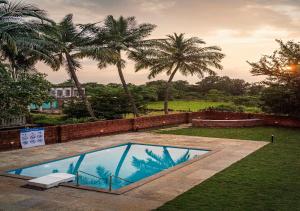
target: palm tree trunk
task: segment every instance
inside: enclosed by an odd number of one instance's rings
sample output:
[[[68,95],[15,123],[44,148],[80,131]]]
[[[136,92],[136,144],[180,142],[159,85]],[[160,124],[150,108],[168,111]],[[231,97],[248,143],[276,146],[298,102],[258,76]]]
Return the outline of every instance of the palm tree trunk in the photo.
[[[79,161],[77,161],[72,173],[75,175],[75,173],[76,175],[84,159],[86,154],[81,154],[78,160]]]
[[[135,101],[127,85],[122,71],[121,60],[122,59],[118,59],[120,60],[117,63],[117,67],[119,76],[123,87],[125,92],[128,97],[130,104],[131,104],[133,113],[135,117],[139,117],[138,109],[137,109]],[[119,54],[120,57],[121,58],[120,52]]]
[[[70,59],[71,59],[69,54],[66,54],[67,64],[68,62],[68,67],[71,77],[73,80],[78,91],[79,95],[84,102],[88,111],[89,115],[93,118],[96,118],[93,110],[90,103],[89,102],[83,90],[80,82],[79,81],[74,68]]]
[[[178,64],[170,76],[166,86],[164,100],[164,113],[167,114],[168,114],[168,104],[169,96],[169,92],[171,85],[171,83],[179,67],[179,66]]]
[[[118,177],[122,166],[127,156],[132,144],[128,144],[126,148],[123,153],[123,155],[122,155],[115,171],[115,176],[116,176]]]

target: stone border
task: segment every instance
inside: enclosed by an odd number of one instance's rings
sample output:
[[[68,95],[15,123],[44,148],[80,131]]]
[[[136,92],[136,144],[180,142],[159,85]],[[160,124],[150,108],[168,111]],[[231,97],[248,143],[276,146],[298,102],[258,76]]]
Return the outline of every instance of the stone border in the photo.
[[[264,125],[264,124],[263,120],[259,119],[235,119],[237,120],[229,119],[230,120],[222,119],[218,120],[202,119],[198,118],[200,119],[193,119],[192,122],[192,126],[195,127],[217,127],[224,128],[243,127],[249,127],[260,126]]]
[[[138,181],[123,187],[116,190],[109,191],[105,189],[98,188],[82,185],[77,186],[76,184],[70,183],[62,183],[58,186],[61,186],[73,188],[106,193],[119,195],[125,193],[141,186],[157,179],[163,176],[171,173],[175,171],[207,157],[221,150],[217,148],[213,149],[206,149],[194,146],[190,148],[186,146],[176,145],[163,145],[142,143],[140,142],[131,141],[126,143],[120,144],[112,144],[105,147],[101,147],[96,149],[86,151],[79,154],[75,153],[71,155],[66,156],[62,156],[55,159],[49,159],[44,161],[31,164],[24,166],[20,166],[13,169],[3,170],[5,171],[0,171],[0,176],[10,177],[13,178],[25,180],[29,180],[35,178],[34,177],[12,174],[7,173],[7,171],[11,171],[20,168],[26,168],[38,165],[45,163],[61,160],[80,155],[86,153],[90,153],[115,147],[125,145],[129,143],[143,145],[162,146],[180,148],[200,150],[204,150],[208,151],[208,152],[200,156],[167,169]]]
[[[99,208],[99,201],[102,210],[153,210],[183,193],[207,180],[209,178],[259,149],[270,142],[250,141],[218,138],[196,137],[179,135],[163,134],[141,132],[139,133],[128,133],[111,136],[90,138],[68,143],[45,146],[23,150],[17,150],[10,152],[0,152],[2,164],[0,170],[14,169],[21,165],[26,166],[38,161],[53,160],[64,155],[72,155],[81,153],[102,147],[106,149],[109,145],[116,144],[123,144],[130,140],[137,143],[178,146],[179,147],[219,150],[219,151],[205,158],[163,176],[139,187],[131,190],[122,194],[110,194],[61,186],[43,191],[34,190],[26,188],[26,180],[17,179],[9,177],[0,177],[0,185],[2,192],[2,199],[0,203],[5,209],[25,209],[31,206],[37,209],[45,210],[45,208],[58,210],[65,209],[70,209],[91,210]],[[77,203],[79,199],[83,203]]]

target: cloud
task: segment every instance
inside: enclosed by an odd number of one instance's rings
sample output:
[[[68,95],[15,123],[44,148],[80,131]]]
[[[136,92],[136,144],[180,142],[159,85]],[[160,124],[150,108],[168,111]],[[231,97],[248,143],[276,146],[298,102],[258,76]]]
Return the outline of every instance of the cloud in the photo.
[[[197,32],[203,34],[211,33],[212,31],[224,28],[239,31],[240,35],[247,35],[258,28],[265,27],[270,27],[289,30],[294,34],[296,28],[300,27],[300,13],[298,13],[300,6],[300,0],[205,0],[186,0],[184,1],[174,0],[85,0],[28,0],[44,7],[53,16],[57,16],[61,14],[70,12],[75,13],[75,19],[78,15],[78,20],[83,20],[99,21],[99,19],[111,14],[116,16],[120,15],[129,16],[136,16],[143,21],[151,22],[152,21],[159,26],[164,27],[167,25],[174,26],[172,31],[167,33],[179,30],[183,32],[188,30],[192,33]]]
[[[224,69],[221,73],[233,77],[238,76],[250,80],[254,79],[250,78],[249,67],[245,60],[256,61],[263,54],[269,54],[278,47],[274,40],[277,38],[285,40],[299,40],[300,34],[300,0],[185,0],[94,0],[26,0],[48,11],[50,16],[56,20],[60,20],[66,13],[73,13],[75,21],[79,23],[94,22],[103,20],[106,15],[122,16],[136,16],[139,23],[146,22],[156,24],[158,28],[153,32],[152,37],[162,37],[167,34],[175,32],[182,32],[189,36],[197,36],[204,39],[210,45],[217,45],[221,46],[227,56],[224,60]],[[94,75],[100,74],[101,76],[96,79],[100,82],[115,81],[119,79],[111,73],[115,69],[104,70],[100,73],[95,64],[91,62],[87,62],[80,74],[81,81],[89,81],[94,79]],[[135,83],[139,83],[147,81],[147,71],[140,72],[141,75],[136,75],[133,70],[134,64],[129,62],[126,68],[126,76],[129,81]],[[51,80],[61,80],[59,74],[49,71]],[[194,82],[199,79],[190,77],[187,80]],[[187,79],[182,76],[177,75],[177,79]],[[161,74],[160,79],[166,76]]]
[[[120,8],[126,6],[128,2],[127,0],[122,1],[122,0],[84,0],[62,0],[63,2],[61,3],[64,3],[68,5],[74,5],[85,8],[94,9],[111,9]]]
[[[124,9],[131,11],[142,12],[159,12],[167,8],[169,8],[176,4],[176,0],[163,0],[165,1],[157,0],[100,0],[102,1],[96,0],[60,0],[62,4],[70,5],[74,6],[75,5],[82,8],[87,8],[94,11],[96,10],[100,11],[113,10],[117,11],[121,11]]]
[[[160,12],[165,9],[167,9],[173,7],[176,3],[176,1],[174,0],[163,0],[165,1],[157,0],[132,0],[130,1],[138,5],[139,9],[143,10],[141,11],[154,12]]]

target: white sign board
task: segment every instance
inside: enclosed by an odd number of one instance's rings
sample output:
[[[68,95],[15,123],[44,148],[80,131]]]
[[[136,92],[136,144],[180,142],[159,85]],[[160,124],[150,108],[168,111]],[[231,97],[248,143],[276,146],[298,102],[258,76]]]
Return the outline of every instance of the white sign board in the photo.
[[[43,145],[45,145],[44,134],[44,128],[28,128],[24,129],[21,129],[20,135],[20,139],[22,148],[28,148]]]

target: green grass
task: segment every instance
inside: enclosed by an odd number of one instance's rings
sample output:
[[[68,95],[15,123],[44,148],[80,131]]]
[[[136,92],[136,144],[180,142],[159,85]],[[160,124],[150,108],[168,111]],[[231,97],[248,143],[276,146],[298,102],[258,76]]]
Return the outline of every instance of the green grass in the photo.
[[[64,115],[60,115],[46,114],[37,114],[31,113],[31,116],[34,124],[39,124],[56,125],[61,124],[64,120]]]
[[[180,100],[176,100],[174,101],[169,101],[169,108],[173,110],[184,110],[189,111],[187,110],[193,111],[197,111],[199,110],[209,108],[207,107],[218,106],[224,104],[229,104],[225,102],[220,102],[202,101],[190,101]],[[147,108],[150,109],[160,110],[163,109],[163,102],[161,101],[157,101],[159,102],[151,102],[147,104]]]
[[[268,127],[257,127],[255,128],[217,129],[199,129],[191,128],[168,131],[160,131],[160,133],[183,135],[200,136],[226,138],[255,140],[260,141],[269,141],[272,134],[275,134],[275,144],[269,144],[207,180],[159,208],[158,210],[255,210],[300,210],[300,129],[295,129]]]
[[[140,116],[145,117],[153,116],[164,115],[164,111],[150,111],[152,112],[148,112],[144,114],[142,114],[144,113],[140,114]],[[127,119],[134,118],[134,114],[133,113],[129,113],[129,114],[124,115],[124,118]],[[172,111],[170,112],[168,113],[170,114],[178,113],[180,112]]]
[[[209,107],[213,107],[223,105],[229,105],[233,103],[229,102],[216,102],[200,100],[190,100],[192,101],[184,100],[176,100],[172,101],[169,101],[169,108],[175,111],[191,111],[193,112],[209,108]],[[151,102],[147,104],[147,108],[149,109],[158,110],[162,110],[163,108],[163,101],[159,101],[157,102]],[[256,107],[244,107],[246,112],[260,112],[260,109]]]

